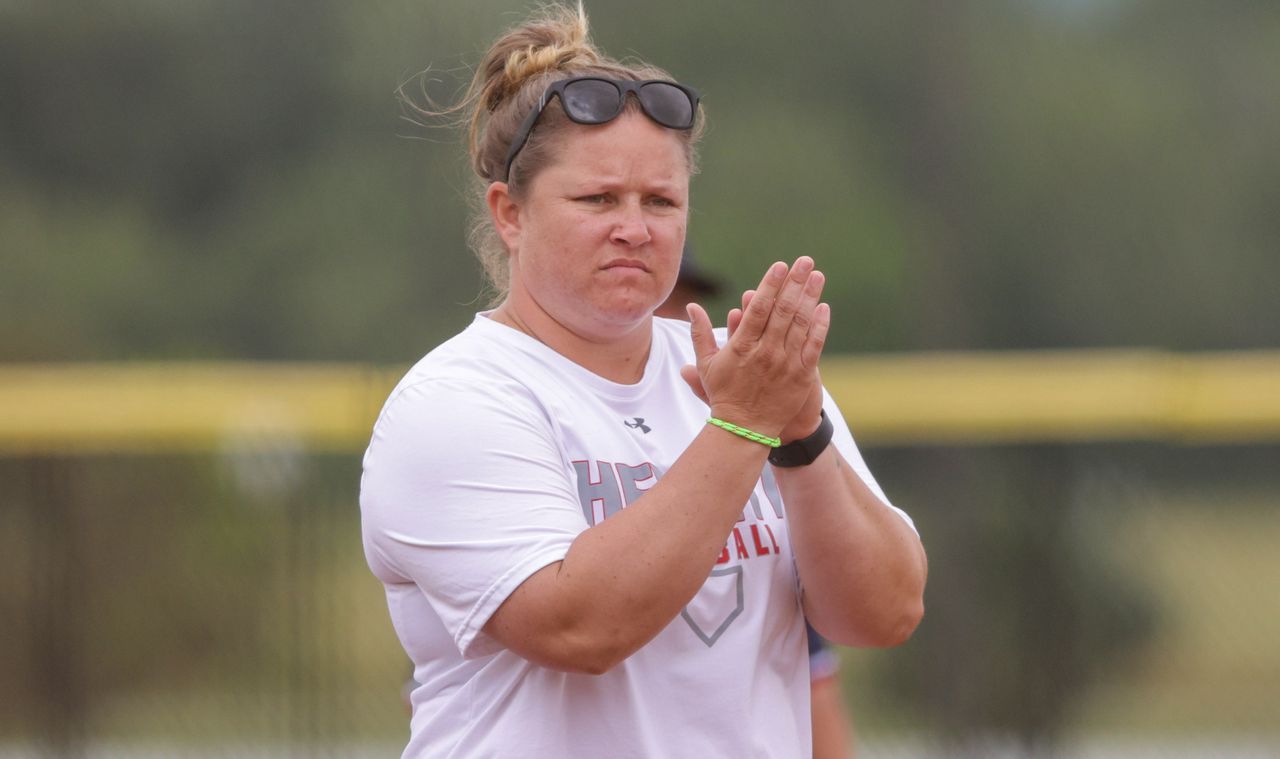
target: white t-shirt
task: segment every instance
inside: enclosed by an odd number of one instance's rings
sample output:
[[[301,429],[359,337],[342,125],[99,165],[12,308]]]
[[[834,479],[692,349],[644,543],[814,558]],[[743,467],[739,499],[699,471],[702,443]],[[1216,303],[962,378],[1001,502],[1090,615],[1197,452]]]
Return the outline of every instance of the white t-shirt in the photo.
[[[642,496],[673,463],[704,425],[709,411],[680,378],[679,367],[695,362],[687,324],[655,317],[652,347],[641,382],[621,385],[595,375],[527,336],[480,314],[468,328],[427,355],[401,380],[385,404],[365,456],[360,498],[366,560],[385,585],[392,622],[415,667],[411,737],[403,757],[777,757],[810,757],[809,679],[806,638],[783,504],[768,465],[704,586],[679,616],[643,648],[604,675],[571,674],[540,667],[503,648],[481,629],[501,603],[533,572],[564,557],[576,535]],[[836,427],[835,444],[875,493],[885,501],[829,396],[826,408]]]

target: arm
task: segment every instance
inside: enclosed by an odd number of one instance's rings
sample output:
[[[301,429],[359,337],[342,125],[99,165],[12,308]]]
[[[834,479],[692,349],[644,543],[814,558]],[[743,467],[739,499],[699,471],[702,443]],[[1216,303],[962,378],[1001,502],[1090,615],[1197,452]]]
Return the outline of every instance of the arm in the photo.
[[[766,460],[767,448],[708,425],[658,483],[627,508],[582,533],[572,544],[565,558],[534,573],[507,598],[484,627],[486,633],[528,660],[554,669],[600,674],[625,659],[658,634],[698,592],[718,557]]]
[[[801,580],[806,618],[824,637],[841,644],[859,646],[893,646],[908,639],[923,616],[923,594],[927,573],[925,550],[913,528],[872,491],[833,443],[812,463],[801,467],[774,467],[774,473],[787,507],[791,542]],[[802,409],[780,434],[784,444],[807,436],[818,428],[824,397],[815,367],[815,381]],[[743,297],[743,309],[731,311],[728,322],[731,334],[735,332],[757,293],[748,290]],[[842,437],[848,434],[835,408],[829,410]],[[800,312],[810,306],[802,300]]]
[[[625,510],[580,534],[563,560],[535,572],[503,602],[485,626],[485,632],[522,657],[551,668],[596,673],[606,671],[655,637],[697,593],[713,566],[766,461],[768,447],[708,425],[659,482]],[[787,328],[798,313],[805,288],[821,290],[820,278],[811,285],[812,262],[803,258],[791,272],[782,263],[772,266],[729,344],[717,350],[707,315],[695,306],[691,328],[699,366],[686,368],[686,379],[700,377],[713,415],[773,437],[799,412],[812,387],[814,370],[826,332],[825,310],[815,315],[812,306],[800,316],[813,324],[800,333],[789,333]]]
[[[823,636],[840,644],[862,646],[890,646],[902,643],[912,634],[923,615],[923,593],[927,571],[925,552],[914,530],[872,491],[834,445],[830,445],[810,466],[773,469],[787,506],[789,532],[803,589],[805,616]]]

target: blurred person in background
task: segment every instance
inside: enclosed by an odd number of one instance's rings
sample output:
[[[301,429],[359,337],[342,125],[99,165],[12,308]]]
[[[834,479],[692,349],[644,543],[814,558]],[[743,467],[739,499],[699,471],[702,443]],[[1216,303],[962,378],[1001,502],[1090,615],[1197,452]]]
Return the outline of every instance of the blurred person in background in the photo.
[[[839,659],[828,643],[806,623],[809,658],[810,686],[810,701],[814,759],[850,759],[855,756],[854,728],[844,701],[837,676]],[[687,306],[691,303],[700,303],[717,297],[725,290],[721,279],[699,265],[687,244],[680,264],[675,286],[670,295],[654,312],[655,316],[687,321]]]
[[[683,245],[701,116],[696,93],[653,66],[609,60],[591,44],[583,11],[552,7],[500,37],[486,54],[459,109],[471,112],[470,153],[485,205],[472,238],[500,301],[409,370],[384,405],[365,455],[360,497],[365,553],[372,571],[384,583],[393,624],[415,668],[410,737],[404,756],[757,756],[807,758],[811,753],[805,618],[835,643],[892,646],[909,638],[922,616],[926,558],[910,519],[886,500],[816,371],[831,318],[821,299],[824,277],[807,256],[774,263],[718,332],[701,306],[689,306],[691,325],[652,316],[675,285]]]

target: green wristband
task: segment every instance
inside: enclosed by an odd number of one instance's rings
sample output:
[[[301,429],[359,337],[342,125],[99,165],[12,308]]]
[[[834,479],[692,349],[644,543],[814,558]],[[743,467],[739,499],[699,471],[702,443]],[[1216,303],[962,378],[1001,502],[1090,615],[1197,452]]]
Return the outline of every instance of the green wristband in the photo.
[[[771,448],[777,448],[781,446],[781,439],[774,437],[769,437],[762,434],[717,418],[711,417],[706,422],[757,443],[765,445]]]

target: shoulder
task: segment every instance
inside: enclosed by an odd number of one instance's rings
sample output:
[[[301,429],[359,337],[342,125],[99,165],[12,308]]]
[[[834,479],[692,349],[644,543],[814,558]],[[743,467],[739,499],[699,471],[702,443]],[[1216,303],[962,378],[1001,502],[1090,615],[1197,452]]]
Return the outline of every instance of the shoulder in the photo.
[[[374,425],[373,443],[399,432],[419,434],[431,431],[478,429],[507,426],[513,421],[524,427],[542,428],[545,415],[536,383],[530,380],[537,372],[528,357],[517,346],[504,342],[502,335],[478,319],[476,323],[430,352],[408,370],[391,391]]]
[[[527,380],[535,363],[519,343],[516,334],[484,317],[479,315],[466,329],[433,349],[411,367],[398,382],[389,395],[386,404],[387,408],[405,401],[445,398],[455,401],[457,395],[480,398],[511,394],[518,395],[527,394]]]

